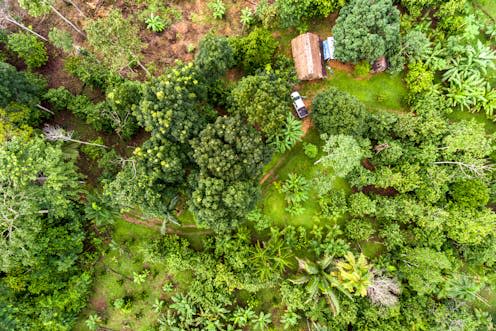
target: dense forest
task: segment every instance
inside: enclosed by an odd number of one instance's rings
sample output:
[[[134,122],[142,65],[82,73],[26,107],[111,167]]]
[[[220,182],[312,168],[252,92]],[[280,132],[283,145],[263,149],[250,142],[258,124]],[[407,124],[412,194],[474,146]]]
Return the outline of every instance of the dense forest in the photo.
[[[496,329],[496,2],[492,0],[97,0],[0,0],[0,330],[358,330],[428,330],[479,331]],[[307,31],[334,40],[333,59],[324,62],[325,78],[318,80],[299,80],[290,41]],[[290,94],[299,91],[310,114],[298,119]]]

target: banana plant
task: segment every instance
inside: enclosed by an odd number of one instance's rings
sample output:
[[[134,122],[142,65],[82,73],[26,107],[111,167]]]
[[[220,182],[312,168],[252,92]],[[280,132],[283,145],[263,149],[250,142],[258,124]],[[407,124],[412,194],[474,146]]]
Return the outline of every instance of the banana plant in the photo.
[[[303,273],[297,277],[289,280],[294,284],[301,285],[306,284],[305,288],[309,296],[306,302],[307,303],[317,300],[323,297],[326,301],[334,316],[337,316],[340,312],[340,303],[335,290],[339,291],[347,297],[353,299],[347,289],[341,285],[337,277],[331,273],[330,269],[334,266],[334,260],[333,256],[324,256],[323,258],[315,262],[306,259],[296,258],[298,262],[299,268]]]
[[[339,261],[336,266],[338,269],[331,274],[336,277],[341,285],[349,292],[357,296],[365,297],[367,294],[367,289],[371,284],[371,278],[370,267],[365,256],[361,253],[357,260],[352,252],[348,252],[345,256],[345,260]]]

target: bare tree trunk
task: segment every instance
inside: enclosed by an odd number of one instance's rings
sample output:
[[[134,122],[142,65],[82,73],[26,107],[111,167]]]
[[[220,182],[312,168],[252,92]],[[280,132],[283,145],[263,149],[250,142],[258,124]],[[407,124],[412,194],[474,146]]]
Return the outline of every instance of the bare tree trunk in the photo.
[[[47,42],[48,42],[48,39],[39,34],[32,30],[27,27],[21,23],[17,21],[9,16],[6,15],[5,18],[8,22],[12,23],[21,28],[33,34],[39,38]]]
[[[36,106],[40,109],[44,111],[53,115],[55,114],[54,112],[47,108],[42,106],[43,105],[37,104]]]
[[[68,139],[68,141],[74,142],[87,145],[95,146],[100,147],[107,148],[109,147],[101,144],[93,143],[70,138],[72,139]]]
[[[145,71],[148,76],[151,76],[151,74],[147,68],[136,58],[136,60],[139,66]]]
[[[63,20],[82,36],[85,37],[85,34],[74,24],[59,12],[54,6],[50,5],[51,9]]]
[[[64,0],[64,2],[68,3],[74,7],[83,17],[87,17],[81,9],[71,0]]]

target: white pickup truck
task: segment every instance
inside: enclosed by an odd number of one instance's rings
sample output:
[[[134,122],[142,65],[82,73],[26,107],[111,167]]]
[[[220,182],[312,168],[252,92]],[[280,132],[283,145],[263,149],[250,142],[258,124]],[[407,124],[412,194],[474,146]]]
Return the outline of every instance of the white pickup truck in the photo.
[[[305,118],[309,113],[304,103],[302,98],[299,93],[299,92],[296,91],[291,93],[291,97],[293,102],[293,105],[297,114],[297,116],[301,119]]]

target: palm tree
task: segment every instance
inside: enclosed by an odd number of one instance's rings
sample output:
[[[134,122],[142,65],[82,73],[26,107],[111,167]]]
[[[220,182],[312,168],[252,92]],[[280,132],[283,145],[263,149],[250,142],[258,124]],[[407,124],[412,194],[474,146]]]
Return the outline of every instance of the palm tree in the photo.
[[[285,330],[297,325],[298,321],[300,318],[300,316],[296,313],[292,311],[286,311],[283,315],[282,314],[281,321]]]
[[[255,314],[253,310],[249,307],[245,308],[239,308],[239,307],[234,311],[233,315],[230,320],[235,325],[242,328],[246,326],[247,326],[248,322],[254,318]]]
[[[339,314],[340,310],[339,300],[334,289],[338,290],[346,296],[351,299],[350,295],[344,287],[340,284],[338,280],[329,270],[333,261],[333,256],[324,256],[323,258],[315,262],[304,259],[296,258],[299,265],[299,269],[305,273],[294,279],[289,279],[292,283],[301,285],[306,283],[306,290],[309,296],[307,303],[320,298],[322,296],[324,297],[332,312],[336,316]]]
[[[363,297],[367,295],[367,289],[371,284],[371,277],[370,268],[362,252],[357,260],[352,252],[348,252],[345,256],[345,260],[337,262],[337,271],[333,272],[332,274],[337,277],[340,283],[348,292],[353,293],[358,296],[362,296]]]
[[[266,329],[268,324],[269,325],[272,322],[271,315],[270,313],[264,314],[266,313],[260,312],[260,314],[253,319],[252,320],[252,324],[254,325],[254,329],[262,331]]]
[[[486,304],[488,304],[486,300],[478,294],[482,289],[484,284],[480,282],[476,282],[473,278],[463,274],[460,274],[448,279],[443,290],[440,295],[460,301],[469,303],[478,300]]]

